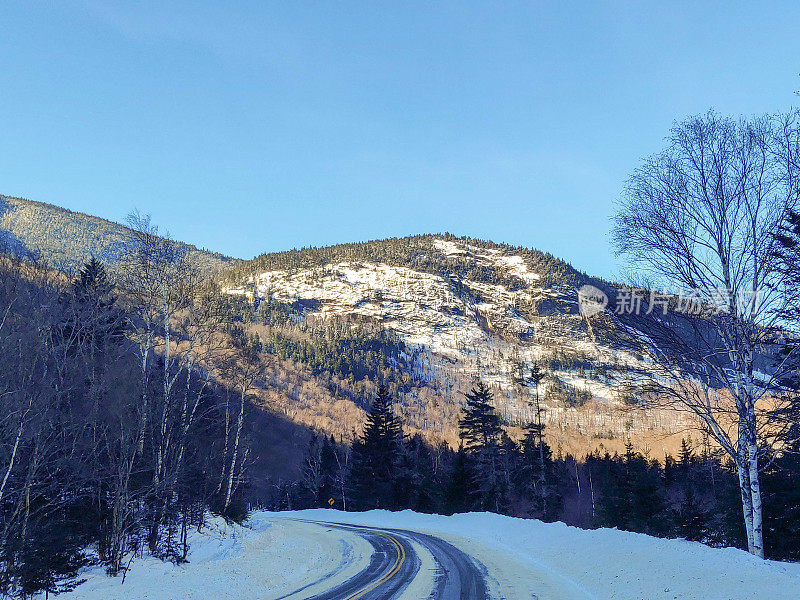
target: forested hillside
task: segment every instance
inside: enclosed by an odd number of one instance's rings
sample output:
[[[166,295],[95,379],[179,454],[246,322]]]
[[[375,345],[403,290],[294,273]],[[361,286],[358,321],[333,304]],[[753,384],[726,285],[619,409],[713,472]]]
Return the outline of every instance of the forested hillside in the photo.
[[[621,322],[615,314],[590,324],[579,312],[578,289],[587,282],[610,289],[608,284],[580,273],[565,262],[538,251],[445,234],[416,236],[268,254],[237,264],[222,276],[223,290],[241,299],[241,325],[266,353],[288,361],[323,384],[322,396],[359,398],[384,383],[397,396],[404,424],[434,443],[457,444],[457,420],[463,396],[477,377],[493,387],[500,416],[517,437],[531,417],[530,392],[518,383],[519,373],[538,363],[544,370],[542,389],[549,440],[558,451],[582,455],[604,449],[623,451],[625,438],[662,459],[666,451],[676,452],[688,421],[679,414],[644,409],[635,385],[645,364],[606,334]],[[349,438],[354,425],[345,421],[332,404],[319,397],[306,401],[289,403],[286,409],[308,424],[320,425],[320,415],[328,416],[335,436]]]
[[[0,595],[27,598],[38,592],[58,593],[79,584],[78,569],[87,564],[102,564],[110,575],[122,574],[134,556],[145,551],[161,559],[180,563],[187,558],[187,528],[201,526],[209,510],[241,521],[252,499],[268,497],[276,480],[295,477],[309,432],[276,415],[262,412],[250,400],[254,386],[265,387],[263,358],[238,339],[226,311],[226,299],[215,292],[197,253],[142,228],[126,239],[125,273],[112,278],[101,261],[92,259],[73,277],[29,258],[0,256],[0,437]]]
[[[125,253],[125,243],[129,233],[129,228],[114,222],[40,202],[0,195],[0,248],[21,257],[37,257],[46,261],[52,267],[72,274],[93,257],[110,266],[118,262]],[[211,270],[217,269],[231,260],[220,254],[198,249],[194,246],[186,244],[186,248],[193,253],[197,253],[205,267]]]
[[[380,263],[412,269],[426,273],[503,285],[512,290],[518,289],[526,284],[523,280],[491,265],[478,263],[467,253],[449,253],[436,240],[454,241],[492,251],[522,256],[526,263],[532,265],[534,272],[547,273],[552,280],[567,283],[574,282],[578,273],[567,263],[547,253],[536,250],[446,234],[438,235],[428,234],[320,247],[313,247],[263,254],[249,261],[245,261],[226,271],[229,279],[233,283],[250,274],[276,270],[295,271],[339,263]]]

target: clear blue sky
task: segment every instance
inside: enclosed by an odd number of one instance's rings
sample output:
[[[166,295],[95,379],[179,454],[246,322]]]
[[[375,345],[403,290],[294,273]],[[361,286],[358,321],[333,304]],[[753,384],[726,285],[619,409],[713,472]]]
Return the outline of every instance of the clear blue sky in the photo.
[[[773,112],[791,107],[800,84],[800,10],[796,3],[680,2],[508,2],[272,2],[36,2],[7,0],[0,4],[0,193],[30,198],[120,221],[137,206],[177,238],[240,257],[287,248],[444,230],[548,250],[590,273],[611,276],[618,270],[608,243],[609,219],[626,177],[642,157],[658,149],[673,120],[713,107],[729,114]]]

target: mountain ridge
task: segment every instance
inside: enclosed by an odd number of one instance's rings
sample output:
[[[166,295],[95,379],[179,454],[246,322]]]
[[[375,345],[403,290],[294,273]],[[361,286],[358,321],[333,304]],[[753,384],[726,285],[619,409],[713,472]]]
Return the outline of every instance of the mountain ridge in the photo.
[[[124,252],[125,241],[130,230],[126,225],[104,218],[68,209],[57,205],[4,195],[0,195],[0,244],[5,252],[26,258],[43,257],[55,268],[72,274],[91,258],[96,258],[107,264],[114,264]],[[202,263],[211,271],[217,270],[236,259],[183,242],[178,242],[191,253],[195,253],[202,258]]]
[[[275,389],[262,395],[263,405],[304,423],[343,437],[352,436],[353,408],[363,409],[375,383],[390,382],[408,427],[436,440],[457,443],[456,423],[463,392],[478,378],[494,387],[499,411],[510,426],[531,420],[531,392],[514,383],[518,369],[543,364],[548,375],[541,388],[555,447],[579,454],[593,451],[639,432],[655,431],[670,437],[684,426],[680,420],[638,409],[632,417],[628,389],[614,372],[639,367],[635,358],[593,338],[578,308],[577,288],[585,284],[609,287],[608,283],[580,272],[565,261],[535,249],[444,233],[419,235],[266,253],[249,260],[239,260],[185,246],[206,256],[223,291],[243,302],[231,326],[239,327],[279,362],[271,381]],[[114,249],[128,228],[107,220],[41,203],[0,195],[0,230],[7,242],[20,242],[17,251],[39,252],[55,266],[75,268],[95,254],[114,262]],[[341,397],[351,398],[355,407],[343,407]],[[573,433],[583,441],[575,444]]]
[[[346,370],[322,369],[311,339],[327,345],[333,330],[341,347],[342,328],[371,328],[377,332],[392,332],[410,360],[411,383],[391,376],[407,426],[457,445],[455,423],[463,393],[479,378],[493,387],[498,411],[509,425],[523,425],[532,419],[532,391],[517,384],[519,372],[539,363],[547,375],[540,388],[554,447],[579,454],[609,447],[609,440],[630,438],[638,433],[656,432],[662,437],[675,437],[686,425],[683,419],[656,411],[637,410],[632,383],[646,364],[591,331],[578,306],[578,289],[587,283],[607,287],[611,284],[578,272],[565,262],[538,251],[449,235],[424,235],[263,255],[252,261],[243,261],[225,273],[223,291],[243,299],[249,308],[250,331],[267,352],[327,374],[347,378],[359,391],[359,379]],[[617,317],[607,312],[600,316],[615,325]],[[567,432],[578,434],[583,440],[577,445]],[[341,384],[332,385],[334,395],[341,393]],[[307,406],[309,412],[320,411],[320,405]],[[275,320],[276,313],[292,316]]]

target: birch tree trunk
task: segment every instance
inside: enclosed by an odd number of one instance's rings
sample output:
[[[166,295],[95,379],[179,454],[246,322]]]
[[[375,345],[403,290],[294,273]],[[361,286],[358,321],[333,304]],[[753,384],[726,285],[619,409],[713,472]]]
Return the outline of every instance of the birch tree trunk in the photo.
[[[237,418],[236,431],[234,437],[227,483],[225,500],[223,510],[225,510],[229,507],[233,488],[235,472],[235,468],[238,456],[238,451],[244,417],[246,391],[243,387],[240,397],[240,410]]]
[[[149,406],[149,395],[148,386],[149,382],[148,369],[148,360],[152,342],[152,332],[147,322],[146,324],[147,330],[144,340],[140,347],[140,353],[141,359],[140,363],[141,371],[141,383],[142,387],[141,396],[141,412],[139,422],[139,429],[137,439],[137,450],[139,454],[143,453]]]
[[[163,401],[159,427],[159,436],[157,448],[156,467],[154,471],[154,482],[157,486],[160,480],[163,467],[166,441],[168,426],[168,418],[170,403],[170,376],[169,372],[170,364],[170,311],[168,305],[168,298],[167,281],[162,282],[162,308],[163,330],[164,345],[163,368]]]
[[[748,548],[748,552],[754,553],[755,548],[753,542],[753,511],[751,491],[749,476],[750,472],[745,444],[741,444],[735,462],[739,483],[740,493],[742,504],[742,510]]]
[[[215,494],[219,494],[222,490],[223,485],[225,481],[227,459],[229,450],[230,440],[230,391],[225,391],[225,414],[224,437],[224,446],[222,456],[222,467],[220,470],[220,475],[218,484],[216,489]]]
[[[11,455],[9,459],[9,463],[0,486],[0,501],[2,501],[7,483],[14,466],[20,442],[24,428],[25,420],[25,414],[23,414],[21,418],[20,423],[12,450]]]
[[[753,440],[748,440],[747,449],[749,460],[749,477],[752,517],[752,548],[751,552],[760,558],[764,558],[763,527],[762,501],[758,468],[758,449],[756,444]]]

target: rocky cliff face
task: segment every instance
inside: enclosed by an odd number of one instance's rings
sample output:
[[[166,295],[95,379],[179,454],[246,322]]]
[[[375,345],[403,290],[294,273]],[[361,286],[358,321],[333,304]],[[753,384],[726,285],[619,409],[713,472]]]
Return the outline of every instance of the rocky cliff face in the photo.
[[[421,245],[418,238],[409,238],[408,246],[420,245],[417,252],[425,257],[425,270],[398,263],[394,254],[383,263],[380,252],[370,251],[372,260],[359,260],[365,252],[343,261],[344,251],[331,254],[320,264],[298,265],[296,260],[282,269],[278,258],[261,257],[261,269],[225,286],[228,293],[248,296],[254,303],[278,301],[302,308],[303,320],[316,323],[367,323],[394,331],[407,347],[415,379],[429,384],[448,403],[459,403],[459,393],[478,377],[494,387],[499,409],[510,423],[522,424],[531,419],[531,391],[516,384],[520,369],[538,363],[547,374],[538,391],[544,400],[545,419],[555,427],[600,439],[629,437],[634,429],[671,433],[679,428],[679,419],[632,408],[632,398],[626,395],[638,371],[647,367],[636,357],[594,338],[578,308],[578,289],[589,279],[573,270],[547,270],[547,264],[518,249],[445,236],[426,236]],[[438,418],[429,410],[418,424],[423,428]],[[413,404],[415,394],[412,390],[403,400],[404,405]],[[429,268],[433,254],[437,268]],[[403,244],[402,239],[386,243]]]

